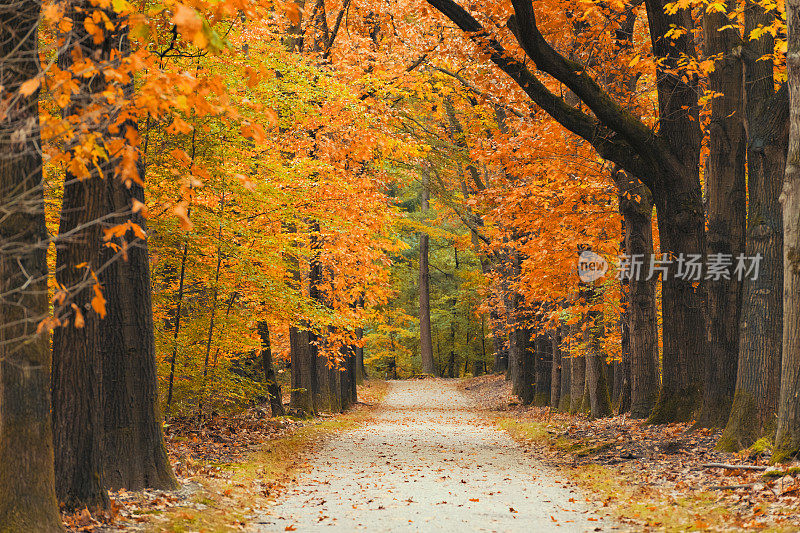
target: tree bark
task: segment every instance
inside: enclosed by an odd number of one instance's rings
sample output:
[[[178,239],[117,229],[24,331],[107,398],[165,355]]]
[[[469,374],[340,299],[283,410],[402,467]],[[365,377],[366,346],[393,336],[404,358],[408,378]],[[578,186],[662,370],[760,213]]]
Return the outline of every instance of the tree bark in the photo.
[[[691,420],[699,407],[702,397],[704,362],[707,352],[704,315],[705,303],[703,282],[695,282],[676,278],[676,270],[674,262],[669,268],[666,279],[662,279],[662,310],[663,324],[662,383],[657,403],[648,420],[652,423],[660,423]],[[654,193],[656,201],[661,251],[669,257],[677,257],[681,254],[703,256],[705,248],[704,219],[698,187],[690,186],[681,193],[674,192],[670,194],[684,199],[666,198],[663,190]]]
[[[68,174],[65,180],[59,235],[67,238],[59,237],[56,260],[56,281],[71,292],[69,302],[77,307],[59,317],[63,325],[55,330],[53,338],[53,367],[52,378],[56,489],[60,501],[64,502],[68,509],[87,507],[94,509],[106,508],[110,504],[105,489],[102,446],[104,428],[101,391],[102,381],[101,361],[100,316],[91,308],[91,302],[95,294],[91,271],[98,271],[100,266],[100,218],[103,213],[102,202],[105,184],[102,177],[94,176],[80,181]],[[75,323],[81,320],[85,323],[80,329]],[[85,268],[76,268],[81,263],[87,264]]]
[[[551,341],[552,357],[550,385],[550,398],[549,405],[553,408],[558,409],[560,404],[562,363],[560,344],[560,327],[550,330]]]
[[[629,256],[643,258],[643,265],[640,275],[627,279],[627,291],[628,305],[627,316],[630,341],[630,372],[631,418],[648,418],[656,404],[660,382],[659,375],[658,330],[656,307],[656,278],[649,279],[649,258],[653,253],[652,216],[653,203],[650,191],[639,180],[631,179],[621,190],[625,192],[620,197],[620,209],[624,217],[625,231],[625,250]]]
[[[516,395],[524,405],[532,404],[534,397],[533,355],[530,350],[530,343],[531,331],[521,323],[517,323],[514,330],[509,334],[510,338],[510,366],[512,378],[512,394]]]
[[[739,53],[733,52],[741,43],[739,30],[731,27],[727,13],[707,12],[703,14],[706,57],[721,56],[715,62],[715,68],[709,75],[709,89],[722,95],[712,99],[708,158],[705,171],[708,202],[708,226],[707,239],[709,264],[716,258],[728,257],[733,265],[745,249],[745,226],[746,222],[745,189],[746,138],[744,124],[743,68]],[[741,310],[742,282],[731,270],[730,278],[711,279],[707,282],[708,298],[707,334],[709,351],[705,366],[703,403],[697,422],[700,426],[721,427],[727,421],[734,395],[739,347],[739,322]],[[731,13],[736,6],[729,1],[726,8]]]
[[[0,84],[15,103],[5,108],[0,122],[0,198],[0,212],[5,214],[0,220],[0,469],[0,528],[11,533],[41,532],[46,533],[64,531],[54,490],[53,443],[51,420],[50,371],[51,364],[47,328],[39,329],[39,324],[48,317],[47,279],[48,271],[46,256],[48,237],[45,222],[42,176],[41,140],[39,127],[38,90],[27,96],[18,94],[21,84],[40,75],[37,24],[42,3],[22,0],[0,5]]]
[[[785,178],[780,198],[783,210],[784,252],[783,334],[781,385],[778,409],[777,428],[773,460],[783,461],[800,455],[800,0],[788,0],[786,4],[788,31],[787,69],[790,100],[790,129]]]
[[[422,369],[423,373],[430,374],[436,374],[436,370],[433,357],[432,334],[430,312],[429,262],[429,237],[427,233],[421,233],[420,239],[419,282],[419,309],[420,331],[420,350]],[[421,211],[424,217],[428,209],[429,192],[426,178],[421,194]]]
[[[128,242],[127,261],[117,259],[99,276],[107,295],[107,316],[99,325],[99,336],[104,340],[101,347],[102,356],[104,404],[104,463],[107,483],[110,488],[136,490],[151,488],[166,490],[176,488],[177,484],[164,445],[158,397],[150,277],[150,266],[146,239],[138,239],[130,231],[125,237]],[[148,226],[140,213],[132,213],[131,206],[133,199],[144,203],[144,191],[140,185],[131,184],[130,188],[112,176],[106,183],[108,213],[118,213],[111,220],[111,225],[121,224],[128,220],[138,224],[145,232]],[[103,255],[110,255],[110,249],[104,248]]]
[[[721,450],[736,451],[748,447],[759,438],[775,431],[781,375],[783,264],[783,230],[779,197],[785,172],[788,137],[788,89],[785,84],[776,94],[774,87],[773,64],[758,59],[774,50],[774,38],[766,32],[758,41],[749,41],[743,54],[745,69],[745,95],[748,143],[748,218],[745,257],[761,256],[759,275],[744,277],[736,390],[728,422],[718,445]],[[752,30],[771,23],[774,16],[755,2],[748,2],[745,11],[745,34],[749,35]]]
[[[586,357],[577,349],[573,348],[571,350],[571,386],[569,411],[574,414],[581,412],[585,402],[584,398],[586,375]],[[579,331],[577,325],[572,325],[570,334],[573,339]]]
[[[150,267],[147,239],[138,238],[133,231],[128,231],[122,239],[114,239],[120,247],[127,242],[127,260],[112,260],[113,249],[103,247],[101,263],[110,262],[108,269],[100,274],[100,281],[108,294],[107,317],[99,324],[99,334],[105,341],[102,345],[104,420],[103,458],[107,485],[114,489],[140,490],[146,488],[168,490],[178,487],[164,445],[157,387],[157,371],[152,307]],[[146,235],[147,225],[141,211],[132,209],[134,202],[144,203],[144,188],[133,181],[125,183],[117,176],[109,176],[106,181],[106,209],[111,227],[133,221]],[[127,24],[120,22],[115,43],[126,56],[130,53]],[[141,181],[145,178],[144,154],[140,154],[137,168]],[[122,125],[121,131],[137,131],[137,123],[129,120]],[[134,87],[132,81],[123,89],[127,98],[133,97]]]
[[[261,362],[268,393],[272,417],[284,416],[285,412],[282,401],[282,391],[277,379],[274,368],[268,323],[260,320],[257,324],[257,329],[261,342]]]
[[[570,411],[572,360],[569,345],[569,326],[563,321],[560,327],[560,342],[559,349],[561,356],[561,372],[560,395],[558,407],[559,411],[566,412]]]
[[[605,353],[601,345],[604,329],[602,312],[596,311],[590,311],[586,317],[586,326],[584,330],[584,343],[588,349],[585,358],[585,381],[588,394],[591,418],[601,418],[613,414],[605,369]],[[582,284],[581,293],[589,307],[593,305],[602,297],[592,283]]]
[[[105,509],[111,504],[106,493],[103,445],[104,435],[104,418],[102,396],[103,373],[102,368],[104,339],[100,337],[105,310],[93,310],[92,301],[101,289],[93,274],[102,274],[101,251],[101,220],[109,211],[105,201],[108,180],[114,180],[113,163],[106,161],[96,168],[88,169],[85,177],[66,172],[56,257],[56,281],[69,291],[64,312],[59,317],[64,325],[56,330],[53,339],[53,366],[52,379],[56,493],[67,509]],[[88,1],[69,3],[66,14],[73,22],[71,32],[64,36],[66,41],[58,60],[60,69],[69,72],[75,59],[84,58],[102,64],[111,60],[112,44],[105,40],[97,45],[82,23],[97,9]],[[102,144],[108,134],[109,119],[107,115],[92,116],[89,108],[103,104],[109,85],[102,73],[98,72],[89,77],[77,79],[78,87],[64,113],[64,117],[77,116],[87,130],[102,134],[98,142]],[[72,150],[83,142],[83,134],[76,131],[67,141],[67,149]]]
[[[316,354],[312,352],[308,330],[292,326],[289,333],[291,370],[291,384],[290,407],[303,416],[313,416],[317,414],[314,405],[314,392],[316,388]]]
[[[551,392],[552,354],[552,347],[550,343],[548,332],[540,333],[536,335],[534,344],[535,350],[534,366],[535,382],[535,393],[533,403],[538,406],[546,406],[550,400]]]

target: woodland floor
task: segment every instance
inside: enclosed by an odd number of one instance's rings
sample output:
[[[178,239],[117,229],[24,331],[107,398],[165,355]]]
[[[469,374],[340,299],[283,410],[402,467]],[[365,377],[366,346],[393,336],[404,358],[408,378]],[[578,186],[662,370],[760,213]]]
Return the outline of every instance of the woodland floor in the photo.
[[[736,455],[713,450],[719,433],[709,430],[692,430],[688,424],[649,426],[621,417],[593,421],[536,407],[524,407],[515,402],[503,376],[493,375],[463,380],[430,379],[389,382],[371,381],[359,389],[360,404],[348,413],[306,421],[272,418],[258,406],[234,417],[218,417],[200,424],[191,420],[172,420],[167,432],[168,450],[182,488],[176,491],[113,492],[114,510],[105,516],[91,516],[86,512],[64,517],[71,530],[104,532],[153,531],[207,532],[226,531],[478,531],[800,531],[800,468],[796,465],[768,466],[768,454],[755,450]],[[757,465],[762,471],[706,467],[708,463]]]
[[[738,453],[719,452],[714,449],[721,432],[707,429],[695,429],[689,424],[646,425],[642,420],[630,420],[623,416],[591,421],[585,417],[558,413],[546,407],[521,407],[510,392],[511,386],[501,375],[490,375],[461,381],[461,388],[486,412],[493,413],[495,422],[532,450],[547,465],[578,484],[584,491],[602,500],[601,506],[611,512],[624,529],[636,531],[751,531],[800,532],[800,468],[798,463],[774,466],[769,464],[770,450],[757,447]],[[744,465],[755,466],[760,470],[708,468],[710,464]]]

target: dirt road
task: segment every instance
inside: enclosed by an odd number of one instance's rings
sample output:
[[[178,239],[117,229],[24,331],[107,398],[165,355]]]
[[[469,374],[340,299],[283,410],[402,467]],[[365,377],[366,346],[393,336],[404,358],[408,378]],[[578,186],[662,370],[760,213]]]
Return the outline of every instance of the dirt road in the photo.
[[[259,532],[286,531],[407,531],[440,532],[495,531],[501,532],[604,531],[613,529],[606,519],[592,511],[584,497],[517,443],[505,432],[494,427],[472,408],[471,400],[456,389],[455,383],[444,380],[392,382],[382,410],[370,424],[329,440],[311,456],[308,470],[299,476],[297,486],[282,496],[267,515],[261,515],[247,529]]]

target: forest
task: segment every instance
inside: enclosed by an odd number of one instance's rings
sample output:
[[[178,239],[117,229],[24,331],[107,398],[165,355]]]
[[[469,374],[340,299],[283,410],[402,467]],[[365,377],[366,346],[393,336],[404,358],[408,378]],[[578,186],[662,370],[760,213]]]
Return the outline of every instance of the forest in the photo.
[[[0,0],[0,532],[128,531],[132,493],[169,499],[199,482],[193,505],[214,491],[230,499],[211,508],[238,509],[233,529],[195,517],[187,527],[136,515],[154,531],[313,531],[333,514],[343,532],[378,522],[377,508],[390,517],[377,531],[414,531],[444,495],[458,493],[475,514],[454,526],[459,509],[446,509],[422,531],[480,530],[483,513],[502,507],[498,530],[602,529],[672,530],[662,516],[614,504],[604,518],[591,518],[599,505],[580,495],[575,518],[525,495],[532,472],[552,502],[575,503],[565,487],[593,494],[584,470],[631,463],[657,479],[659,467],[714,472],[715,510],[732,508],[726,494],[753,501],[726,528],[800,528],[800,61],[800,0]],[[492,463],[482,442],[493,442],[513,481],[467,468],[449,489],[425,483],[362,515],[353,511],[383,501],[353,481],[437,473],[461,453]],[[280,451],[330,485],[319,488],[289,465],[269,472],[263,455]],[[689,512],[688,530],[710,530],[715,515],[706,508]],[[319,522],[289,495],[299,492],[322,500]],[[390,471],[364,471],[363,463],[382,463],[388,449],[402,449]],[[245,504],[231,492],[264,495]],[[628,481],[608,492],[619,501]],[[507,484],[509,500],[492,501]]]

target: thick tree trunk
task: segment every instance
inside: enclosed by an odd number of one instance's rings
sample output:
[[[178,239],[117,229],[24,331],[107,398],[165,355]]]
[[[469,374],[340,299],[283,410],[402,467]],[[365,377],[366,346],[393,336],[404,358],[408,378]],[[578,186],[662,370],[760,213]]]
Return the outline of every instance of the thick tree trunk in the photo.
[[[101,390],[102,383],[101,358],[100,317],[92,308],[91,302],[95,295],[95,284],[89,271],[99,271],[100,246],[101,240],[99,220],[103,213],[102,200],[104,196],[105,183],[103,177],[95,176],[82,180],[66,175],[59,234],[69,236],[57,242],[56,281],[70,291],[69,303],[77,306],[60,316],[63,325],[55,330],[53,341],[53,366],[52,379],[56,490],[58,496],[68,509],[78,509],[85,506],[91,509],[105,508],[110,504],[105,489],[102,444],[104,431]],[[84,326],[76,327],[82,320]]]
[[[316,361],[315,365],[316,371],[316,387],[314,391],[314,405],[316,412],[329,412],[334,413],[342,411],[342,402],[338,362],[331,353],[330,358],[323,348],[327,348],[327,338],[310,333],[311,351]],[[317,256],[321,244],[318,237],[319,233],[319,225],[315,222],[312,226],[311,249],[315,255],[310,262],[309,281],[309,294],[311,299],[317,301],[319,305],[324,306],[328,304],[327,297],[322,291],[321,287],[323,268]]]
[[[710,151],[705,171],[708,202],[708,263],[713,264],[716,258],[731,263],[729,279],[714,276],[707,282],[708,300],[707,330],[709,351],[705,366],[703,405],[697,420],[699,425],[719,428],[727,421],[735,389],[738,354],[742,280],[733,272],[738,256],[744,253],[746,216],[745,197],[746,182],[745,177],[746,145],[742,84],[743,68],[740,55],[733,50],[742,43],[738,30],[731,27],[727,14],[714,11],[704,13],[704,32],[707,57],[720,55],[713,71],[709,73],[709,89],[722,95],[711,101]],[[729,2],[726,10],[732,12],[735,6]],[[730,29],[720,30],[727,25]]]
[[[257,329],[261,342],[261,362],[267,388],[271,410],[272,417],[284,416],[285,412],[282,401],[282,391],[277,379],[274,368],[268,323],[260,320],[257,324]]]
[[[342,402],[339,377],[338,363],[329,359],[318,347],[317,343],[324,342],[324,339],[318,338],[312,341],[311,350],[316,360],[316,388],[314,394],[314,403],[316,412],[327,412],[334,413],[342,411]]]
[[[102,346],[103,389],[104,395],[104,464],[108,488],[135,490],[150,488],[167,490],[178,486],[166,453],[161,423],[162,418],[158,401],[156,360],[151,291],[150,264],[147,241],[136,237],[132,230],[123,237],[127,243],[127,260],[113,260],[108,269],[100,274],[100,280],[108,295],[107,316],[100,324],[99,334],[105,341]],[[109,226],[121,225],[129,221],[140,226],[146,235],[147,224],[140,211],[133,211],[133,202],[144,203],[144,188],[135,182],[123,183],[119,176],[109,176],[106,181],[106,213],[110,214]],[[129,54],[128,27],[121,23],[118,45],[124,54]],[[137,165],[140,179],[145,179],[145,165],[141,155]],[[111,260],[113,249],[104,246],[102,263]],[[132,98],[134,88],[132,82],[124,88],[125,95]],[[136,123],[128,120],[121,128],[136,131]],[[120,239],[113,239],[121,246]]]
[[[105,340],[100,337],[100,320],[105,314],[104,305],[93,308],[91,303],[100,287],[91,274],[101,272],[101,220],[107,211],[105,203],[107,180],[114,179],[110,164],[106,163],[100,168],[92,168],[85,178],[66,172],[56,257],[56,281],[69,291],[66,310],[60,316],[63,326],[55,330],[53,341],[53,363],[52,380],[56,494],[68,509],[98,509],[107,508],[110,503],[106,493],[103,450],[104,420],[102,397],[102,347]],[[59,68],[69,71],[75,59],[85,57],[100,62],[109,60],[108,51],[98,47],[96,55],[92,37],[86,32],[83,22],[96,9],[87,2],[70,3],[66,15],[73,20],[72,31],[65,36],[67,42],[59,57]],[[64,112],[65,116],[77,115],[90,131],[104,132],[108,123],[94,121],[86,112],[93,105],[101,105],[101,93],[109,87],[105,79],[99,72],[87,79],[80,78],[79,89]],[[75,131],[75,136],[67,141],[69,150],[82,143],[81,133]]]
[[[775,94],[772,62],[757,60],[774,49],[774,39],[767,33],[758,40],[747,43],[753,57],[745,53],[745,83],[748,144],[748,220],[745,257],[761,257],[758,276],[745,276],[743,290],[736,391],[727,425],[718,445],[721,450],[736,451],[749,446],[759,438],[775,431],[781,375],[783,264],[783,230],[779,197],[784,177],[788,139],[788,89],[785,85]],[[760,5],[750,1],[745,11],[745,34],[770,23],[774,15],[765,12]]]
[[[128,243],[127,260],[117,258],[99,277],[107,296],[107,317],[99,323],[102,359],[104,404],[104,460],[106,480],[109,487],[116,489],[140,490],[144,488],[169,489],[178,487],[164,447],[160,412],[158,401],[149,260],[146,240],[137,239],[130,231],[125,237]],[[106,184],[108,213],[118,213],[110,219],[111,226],[130,220],[146,230],[146,223],[139,213],[133,213],[130,206],[133,200],[144,202],[144,194],[141,186],[132,183],[129,189],[115,177],[108,177]],[[105,260],[110,259],[111,249],[105,248],[102,254]]]
[[[310,331],[292,326],[289,331],[291,371],[291,384],[290,407],[294,410],[300,412],[302,416],[313,416],[317,414],[314,404],[314,392],[316,388],[316,353],[312,352],[312,347],[310,341]]]
[[[653,253],[652,216],[653,202],[649,191],[639,180],[629,180],[624,190],[626,194],[620,195],[620,209],[624,217],[625,231],[625,249],[629,256],[642,258],[643,265],[640,274],[628,280],[628,294],[627,327],[630,338],[630,374],[631,418],[646,418],[650,415],[657,401],[659,387],[658,328],[656,312],[656,276],[649,280],[649,259]]]
[[[704,364],[707,352],[705,329],[705,311],[704,282],[676,278],[677,264],[672,262],[667,273],[662,279],[662,309],[663,325],[662,384],[657,403],[649,418],[650,423],[660,423],[691,420],[695,416],[702,399]],[[705,249],[705,226],[702,204],[698,187],[691,186],[681,190],[654,192],[657,208],[661,253],[679,258],[679,254],[703,257]]]
[[[420,331],[420,348],[422,371],[427,374],[435,374],[436,370],[433,357],[432,334],[430,313],[429,262],[429,236],[423,232],[420,236],[419,283],[419,309]],[[421,213],[427,213],[429,194],[427,180],[424,181],[421,196]]]
[[[519,323],[516,328],[510,334],[510,343],[512,386],[512,394],[516,395],[523,404],[527,405],[533,402],[534,398],[534,388],[533,355],[530,350],[531,340],[531,331]]]
[[[656,81],[659,105],[659,136],[669,148],[670,157],[653,161],[659,180],[650,180],[651,176],[638,176],[649,180],[657,211],[661,252],[674,259],[662,281],[663,353],[663,380],[657,404],[649,420],[654,423],[690,420],[696,414],[702,399],[704,364],[707,353],[705,321],[705,282],[676,278],[677,266],[674,260],[680,254],[705,256],[705,222],[699,173],[699,159],[702,136],[699,126],[698,91],[695,78],[681,77],[679,64],[687,56],[696,57],[694,40],[689,31],[676,39],[665,35],[675,26],[693,28],[691,9],[680,9],[672,15],[664,9],[668,0],[645,0],[653,52],[659,60]]]
[[[784,251],[783,334],[781,385],[778,409],[777,428],[773,460],[781,461],[800,455],[800,0],[788,0],[786,4],[788,29],[787,71],[790,97],[790,129],[785,178],[780,198],[783,210]]]
[[[38,90],[27,96],[17,94],[21,84],[40,75],[37,30],[41,3],[35,0],[0,4],[0,82],[6,94],[14,95],[15,103],[5,108],[0,125],[0,201],[0,212],[5,213],[0,222],[0,469],[0,529],[13,533],[41,532],[46,533],[64,531],[54,490],[53,451],[50,387],[50,355],[46,327],[39,332],[39,323],[48,317],[47,279],[48,271],[46,256],[48,237],[45,224],[39,127]],[[27,131],[26,135],[18,137],[20,131]]]

